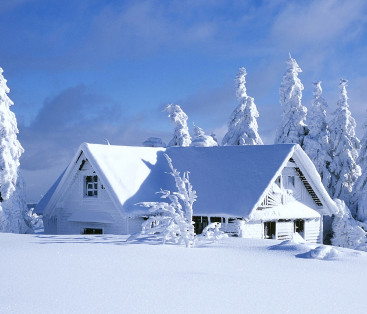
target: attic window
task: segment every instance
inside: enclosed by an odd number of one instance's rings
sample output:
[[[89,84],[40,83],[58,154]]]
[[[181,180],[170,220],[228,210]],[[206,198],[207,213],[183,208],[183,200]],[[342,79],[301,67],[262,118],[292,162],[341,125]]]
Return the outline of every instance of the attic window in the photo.
[[[97,197],[98,195],[98,176],[96,175],[92,176],[86,176],[85,179],[85,196],[90,197]]]
[[[290,187],[294,187],[295,185],[295,177],[293,176],[288,176],[288,188]]]

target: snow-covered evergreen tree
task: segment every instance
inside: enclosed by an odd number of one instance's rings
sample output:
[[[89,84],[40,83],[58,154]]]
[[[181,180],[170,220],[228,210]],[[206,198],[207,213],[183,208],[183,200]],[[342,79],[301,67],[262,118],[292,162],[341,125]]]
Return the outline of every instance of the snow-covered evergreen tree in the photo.
[[[19,172],[19,159],[24,150],[23,149],[17,138],[18,129],[15,114],[10,110],[10,106],[14,104],[7,95],[10,91],[6,83],[6,79],[2,76],[3,70],[0,66],[0,155],[0,232],[24,233],[29,231],[27,215],[27,208],[24,199],[23,182],[20,177]]]
[[[326,119],[327,102],[322,96],[321,80],[317,82],[313,83],[314,87],[312,103],[312,107],[308,114],[307,118],[309,133],[305,136],[303,148],[313,162],[322,179],[324,186],[328,187],[330,179],[330,174],[328,170],[328,167],[331,161],[331,158],[329,154],[329,134],[328,125]]]
[[[350,206],[352,210],[361,221],[367,221],[367,120],[363,127],[365,131],[364,135],[361,140],[361,148],[359,152],[359,156],[357,162],[357,163],[361,168],[362,175],[357,179],[353,188],[353,192],[351,204]]]
[[[238,102],[238,105],[232,113],[228,125],[228,130],[222,141],[222,145],[261,145],[263,143],[258,133],[258,128],[257,119],[259,114],[253,98],[247,95],[246,86],[246,77],[247,73],[245,68],[241,67],[235,81],[236,83],[236,94]]]
[[[340,95],[337,104],[337,108],[333,114],[333,117],[329,124],[330,138],[330,154],[332,159],[329,167],[329,171],[331,176],[329,185],[328,187],[330,195],[334,198],[338,198],[344,200],[348,206],[350,205],[351,195],[355,182],[361,174],[361,170],[357,163],[358,155],[358,151],[360,147],[360,142],[355,133],[356,123],[349,110],[348,100],[346,87],[348,80],[341,79],[339,86],[340,90]]]
[[[170,104],[163,110],[168,112],[168,116],[175,125],[174,135],[172,139],[167,146],[190,146],[191,142],[191,138],[187,124],[188,117],[183,111],[179,105]]]
[[[279,91],[280,97],[280,103],[283,109],[281,124],[277,130],[275,141],[276,144],[281,143],[296,143],[303,146],[304,137],[308,134],[308,129],[305,123],[307,112],[307,108],[301,105],[303,85],[298,77],[298,73],[303,72],[294,58],[289,55],[289,58],[286,63],[287,65],[287,70],[283,77]]]
[[[188,172],[183,173],[181,178],[180,173],[173,166],[171,158],[166,154],[164,154],[171,170],[170,175],[174,178],[177,189],[177,192],[172,193],[167,190],[162,190],[158,193],[162,194],[161,198],[168,199],[172,202],[143,202],[139,203],[142,207],[147,207],[152,214],[142,225],[142,234],[148,234],[162,237],[163,243],[170,241],[177,243],[185,242],[186,247],[193,247],[195,234],[192,220],[193,212],[193,203],[197,200],[196,192],[193,188],[189,180],[189,176]]]
[[[191,146],[200,147],[205,147],[218,146],[218,144],[214,139],[212,136],[206,135],[204,131],[199,127],[194,124],[194,137],[193,135]]]

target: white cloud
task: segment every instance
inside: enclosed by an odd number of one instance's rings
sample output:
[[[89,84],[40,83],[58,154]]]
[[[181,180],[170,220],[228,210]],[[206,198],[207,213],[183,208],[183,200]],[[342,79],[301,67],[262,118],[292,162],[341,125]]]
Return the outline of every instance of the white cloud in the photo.
[[[298,2],[290,2],[280,13],[275,20],[272,27],[271,34],[273,38],[279,45],[291,47],[295,45],[304,47],[310,45],[317,45],[326,46],[332,42],[338,41],[345,42],[354,38],[359,34],[365,26],[366,20],[365,12],[367,3],[364,1],[351,1],[331,0],[317,1]]]

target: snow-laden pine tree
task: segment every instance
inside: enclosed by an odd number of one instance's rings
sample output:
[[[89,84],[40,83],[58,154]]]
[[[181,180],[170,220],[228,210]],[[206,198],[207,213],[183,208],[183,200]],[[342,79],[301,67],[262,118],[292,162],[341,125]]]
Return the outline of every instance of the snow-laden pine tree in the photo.
[[[19,172],[19,159],[24,150],[17,138],[18,129],[15,114],[10,110],[10,106],[14,104],[7,95],[10,91],[6,84],[7,80],[2,76],[3,70],[0,66],[0,232],[24,233],[29,231],[27,209],[24,199],[23,182],[20,177]]]
[[[359,152],[359,156],[357,162],[357,163],[361,168],[361,176],[357,180],[353,188],[352,198],[350,207],[360,221],[367,221],[367,119],[363,127],[365,132],[361,140],[361,148]]]
[[[258,128],[257,119],[259,114],[253,98],[247,95],[246,86],[246,77],[247,73],[245,68],[241,67],[235,81],[236,83],[236,94],[238,102],[238,105],[232,113],[228,125],[228,130],[222,141],[222,145],[262,145],[263,143],[258,133]]]
[[[305,137],[303,148],[313,162],[322,179],[324,186],[329,186],[330,176],[328,169],[328,165],[331,163],[331,158],[329,154],[329,134],[328,125],[326,119],[327,102],[322,96],[321,80],[312,84],[314,85],[312,104],[311,110],[308,112],[307,121],[309,132]]]
[[[361,169],[356,162],[358,158],[358,151],[360,147],[360,142],[355,133],[356,125],[355,119],[352,116],[349,107],[346,87],[348,81],[342,78],[339,85],[340,91],[340,95],[337,103],[337,107],[329,124],[330,138],[330,155],[332,159],[329,167],[329,171],[331,176],[329,185],[328,187],[330,195],[334,198],[338,198],[344,200],[348,206],[350,205],[351,195],[355,182],[361,174]]]
[[[298,77],[298,73],[303,72],[294,58],[293,59],[289,53],[289,59],[286,61],[287,69],[283,77],[279,91],[280,97],[280,102],[282,109],[282,117],[281,124],[278,128],[276,133],[275,142],[276,144],[283,143],[296,143],[303,146],[304,137],[308,134],[308,129],[305,123],[307,112],[307,108],[302,105],[302,90],[305,88]]]
[[[142,235],[154,235],[162,238],[163,244],[167,241],[172,241],[175,243],[179,243],[184,242],[187,248],[193,246],[195,237],[194,228],[192,220],[193,212],[193,203],[197,200],[196,192],[193,188],[189,180],[189,173],[186,172],[181,176],[179,171],[173,167],[171,158],[166,154],[164,154],[171,171],[169,174],[174,178],[177,190],[177,192],[173,192],[166,190],[162,190],[158,193],[162,194],[161,198],[170,200],[170,203],[164,202],[142,202],[138,204],[144,207],[147,207],[152,215],[142,224]],[[139,235],[134,235],[131,240],[135,239]]]
[[[218,144],[214,139],[212,136],[206,135],[204,131],[199,127],[194,124],[194,137],[193,135],[191,146],[200,147],[207,147],[218,146]]]
[[[188,117],[179,105],[168,104],[164,110],[164,111],[168,112],[168,116],[175,125],[175,128],[173,137],[167,146],[190,146],[191,142],[191,138],[187,124]]]

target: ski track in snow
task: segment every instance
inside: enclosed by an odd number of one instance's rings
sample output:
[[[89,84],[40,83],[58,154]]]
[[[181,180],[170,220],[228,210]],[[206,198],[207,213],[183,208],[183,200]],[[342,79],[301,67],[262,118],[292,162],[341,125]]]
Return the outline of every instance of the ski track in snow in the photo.
[[[0,264],[0,313],[211,313],[327,313],[345,313],[362,312],[365,307],[363,288],[366,282],[367,253],[345,249],[306,244],[293,241],[257,240],[233,238],[224,239],[217,243],[207,244],[191,249],[175,245],[162,245],[153,239],[148,239],[126,243],[127,236],[104,235],[96,236],[72,235],[28,235],[0,234],[1,259]]]

